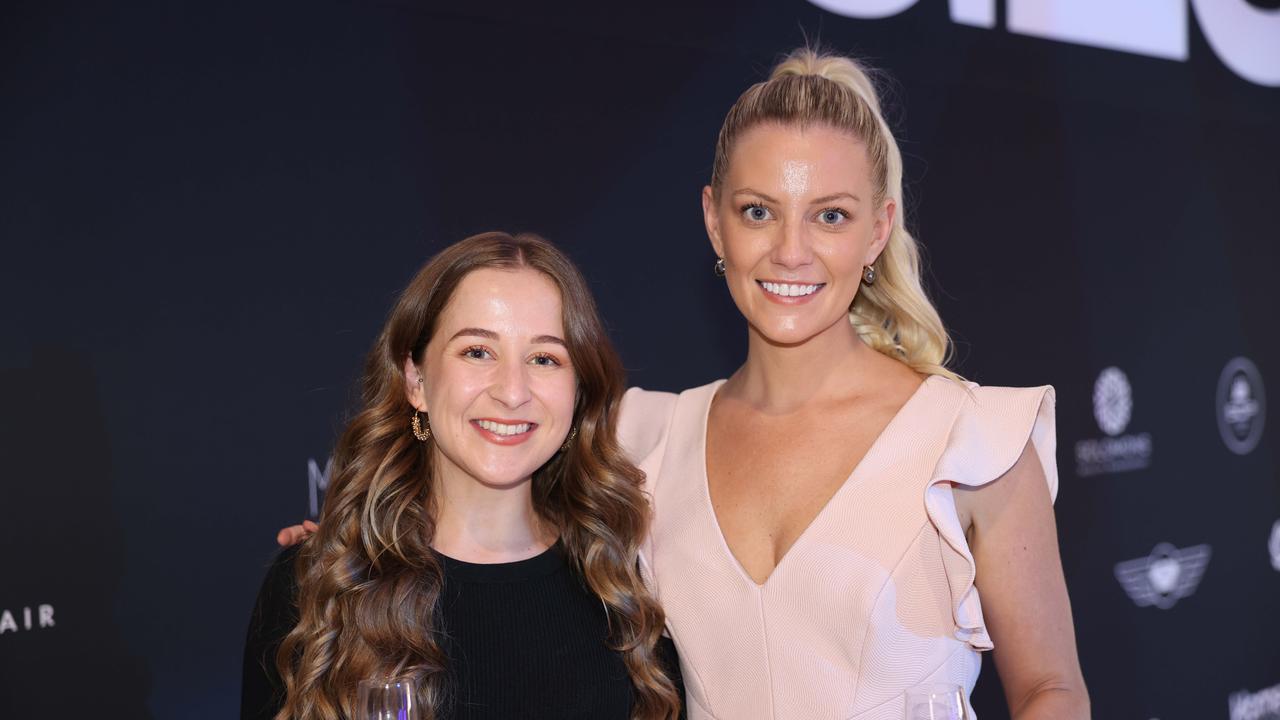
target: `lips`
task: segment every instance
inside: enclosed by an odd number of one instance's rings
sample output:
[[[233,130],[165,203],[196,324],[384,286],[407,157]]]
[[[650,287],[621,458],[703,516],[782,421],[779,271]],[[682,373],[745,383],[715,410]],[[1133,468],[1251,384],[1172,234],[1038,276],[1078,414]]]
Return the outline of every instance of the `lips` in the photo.
[[[510,419],[482,418],[469,421],[483,438],[495,444],[504,445],[514,445],[524,442],[536,431],[538,425],[529,421]]]
[[[823,289],[827,283],[800,283],[757,280],[758,285],[769,299],[778,302],[793,304],[809,300]]]

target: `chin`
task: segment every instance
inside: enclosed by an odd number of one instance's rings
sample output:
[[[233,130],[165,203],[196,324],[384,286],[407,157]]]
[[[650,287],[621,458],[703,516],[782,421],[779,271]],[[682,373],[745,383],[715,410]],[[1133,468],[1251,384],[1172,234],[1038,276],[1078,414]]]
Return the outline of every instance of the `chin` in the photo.
[[[497,465],[483,468],[472,474],[477,481],[489,487],[498,488],[508,488],[516,486],[529,479],[541,466],[545,463],[534,465],[527,463],[521,463],[517,465],[507,464]]]
[[[821,332],[824,327],[808,318],[790,316],[786,317],[766,316],[750,323],[762,337],[770,343],[782,345],[793,345],[803,343]]]

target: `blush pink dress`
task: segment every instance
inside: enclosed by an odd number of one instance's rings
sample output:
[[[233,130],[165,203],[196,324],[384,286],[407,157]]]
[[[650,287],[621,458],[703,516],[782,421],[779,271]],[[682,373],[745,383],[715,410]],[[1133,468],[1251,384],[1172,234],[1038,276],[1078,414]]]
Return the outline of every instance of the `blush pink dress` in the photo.
[[[974,583],[975,566],[955,509],[952,486],[980,486],[1001,477],[1015,462],[1030,439],[1040,459],[1052,496],[1057,489],[1053,388],[978,387],[931,375],[899,411],[848,478],[760,586],[751,579],[730,552],[712,510],[705,467],[706,423],[711,400],[722,381],[676,394],[631,389],[625,396],[619,433],[625,448],[645,473],[655,511],[651,535],[643,551],[644,566],[666,612],[669,631],[680,653],[690,720],[903,720],[905,689],[929,681],[961,685],[967,698],[980,671],[980,651],[992,649]]]

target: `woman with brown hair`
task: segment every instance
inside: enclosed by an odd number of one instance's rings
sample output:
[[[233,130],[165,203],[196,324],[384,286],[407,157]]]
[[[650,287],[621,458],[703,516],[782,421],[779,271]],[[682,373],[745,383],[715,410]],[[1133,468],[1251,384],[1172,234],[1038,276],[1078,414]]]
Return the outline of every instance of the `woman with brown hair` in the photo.
[[[624,458],[615,437],[624,377],[583,278],[564,254],[536,236],[487,233],[451,245],[425,265],[401,295],[368,357],[363,383],[363,406],[340,437],[319,531],[275,562],[259,596],[246,648],[242,717],[287,719],[354,719],[357,684],[368,679],[411,677],[423,718],[672,718],[680,704],[660,640],[664,617],[639,576],[638,553],[649,519],[639,471]]]
[[[963,381],[948,367],[951,339],[922,286],[918,246],[904,224],[901,155],[867,70],[849,58],[803,49],[793,52],[731,107],[718,134],[711,180],[701,193],[705,228],[717,257],[714,267],[745,320],[747,360],[731,377],[677,394],[631,389],[626,396],[618,432],[628,455],[645,471],[655,520],[641,555],[680,655],[690,719],[903,720],[907,690],[931,682],[954,687],[971,719],[970,695],[986,651],[992,651],[1014,720],[1087,718],[1090,711],[1059,554],[1052,504],[1057,487],[1053,388],[985,387]],[[307,532],[297,525],[280,533],[283,544]]]

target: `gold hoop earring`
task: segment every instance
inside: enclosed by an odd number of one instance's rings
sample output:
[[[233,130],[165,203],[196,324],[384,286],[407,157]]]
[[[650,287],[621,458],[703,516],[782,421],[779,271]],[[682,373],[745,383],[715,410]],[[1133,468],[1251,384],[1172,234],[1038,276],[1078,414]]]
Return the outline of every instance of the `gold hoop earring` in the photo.
[[[573,427],[559,450],[563,452],[568,450],[577,435],[577,428]]]
[[[864,268],[862,279],[866,285],[873,285],[877,277],[877,272],[874,265],[869,265]]]
[[[431,431],[428,418],[425,429],[423,428],[423,424],[419,416],[419,412],[415,409],[411,417],[411,430],[416,439],[422,442],[429,440],[431,436]]]

